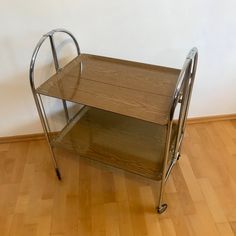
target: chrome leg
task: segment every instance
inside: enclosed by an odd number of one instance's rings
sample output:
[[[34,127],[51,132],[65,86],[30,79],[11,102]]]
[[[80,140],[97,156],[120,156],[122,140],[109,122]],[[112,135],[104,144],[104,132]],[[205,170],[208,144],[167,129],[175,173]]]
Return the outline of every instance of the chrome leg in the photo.
[[[180,153],[176,153],[178,154],[172,158],[174,159],[172,159],[170,164],[166,173],[165,180],[166,182],[174,166],[179,159],[180,157]]]
[[[42,97],[39,93],[38,95],[39,101],[42,114],[43,115],[46,127],[48,133],[51,133],[51,128],[50,130],[49,122],[47,118],[45,109],[44,108]]]
[[[166,171],[167,165],[170,149],[170,142],[171,138],[172,124],[173,121],[171,120],[168,124],[167,128],[166,137],[166,141],[164,158],[163,167],[161,183],[160,191],[159,195],[159,199],[158,203],[157,212],[160,214],[164,212],[167,208],[167,204],[163,203],[162,202],[163,195],[164,191],[164,188],[166,180]]]
[[[53,162],[56,173],[57,176],[59,180],[61,180],[61,176],[58,167],[53,149],[49,135],[50,131],[50,129],[45,112],[44,110],[42,100],[40,106],[40,98],[37,93],[34,81],[34,72],[35,62],[39,51],[42,45],[47,38],[49,38],[51,46],[54,62],[55,68],[57,72],[60,70],[57,55],[53,38],[54,33],[59,32],[61,32],[69,35],[72,39],[76,47],[77,53],[79,56],[80,54],[80,49],[77,41],[75,37],[68,31],[64,29],[55,29],[42,36],[35,48],[31,59],[30,64],[29,76],[31,89],[33,94],[36,105],[38,112],[43,128],[45,135],[49,148]],[[66,102],[65,100],[62,100],[65,113],[65,117],[67,121],[68,124],[69,122],[69,114]]]
[[[41,122],[44,132],[47,142],[49,148],[53,163],[56,174],[59,180],[61,180],[61,175],[58,166],[53,149],[51,145],[50,139],[47,127],[46,118],[44,117],[43,110],[43,104],[40,105],[40,103],[36,93],[35,94],[35,91],[33,92],[34,98],[38,112]],[[45,115],[46,117],[46,114]]]
[[[189,104],[191,96],[196,70],[198,58],[198,53],[196,48],[193,48],[187,57],[183,67],[179,76],[179,82],[175,93],[174,100],[171,110],[170,117],[170,122],[168,123],[165,146],[165,152],[163,166],[161,184],[159,199],[157,210],[158,213],[162,213],[167,209],[167,204],[162,204],[162,199],[164,190],[164,186],[167,179],[174,165],[180,157],[180,153],[182,146],[182,142],[185,129],[187,114],[188,114]],[[168,161],[170,153],[170,146],[171,134],[173,118],[176,106],[179,101],[181,104],[178,126],[178,130],[176,139],[175,144],[173,157],[169,166],[168,170],[166,171]]]

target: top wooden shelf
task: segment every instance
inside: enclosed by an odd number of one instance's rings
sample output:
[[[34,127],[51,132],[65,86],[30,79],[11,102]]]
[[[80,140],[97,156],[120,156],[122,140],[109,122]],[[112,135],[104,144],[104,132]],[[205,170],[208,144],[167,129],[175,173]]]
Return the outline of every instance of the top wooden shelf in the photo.
[[[169,115],[180,70],[176,69],[146,64],[110,58],[86,54],[81,54],[64,67],[58,72],[36,89],[37,93],[70,101],[94,107],[124,115],[163,125],[167,124],[169,119]]]

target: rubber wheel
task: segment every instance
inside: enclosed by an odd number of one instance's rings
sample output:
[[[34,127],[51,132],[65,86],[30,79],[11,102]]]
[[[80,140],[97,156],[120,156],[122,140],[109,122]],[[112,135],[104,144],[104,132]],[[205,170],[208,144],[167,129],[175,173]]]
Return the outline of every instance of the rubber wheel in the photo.
[[[164,212],[165,212],[166,208],[167,210],[168,205],[167,204],[163,204],[159,207],[157,207],[157,211],[160,215],[161,214]]]

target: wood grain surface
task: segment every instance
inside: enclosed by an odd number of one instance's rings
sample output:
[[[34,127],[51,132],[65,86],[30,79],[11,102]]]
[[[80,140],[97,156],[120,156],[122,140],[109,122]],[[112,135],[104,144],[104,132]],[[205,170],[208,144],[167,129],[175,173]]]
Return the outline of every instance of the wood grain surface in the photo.
[[[91,236],[103,235],[130,236],[168,236],[172,235],[183,236],[231,236],[236,235],[236,120],[233,121],[223,121],[198,124],[193,124],[187,127],[182,156],[172,173],[166,187],[164,197],[169,206],[166,212],[162,215],[156,214],[155,210],[158,187],[158,182],[97,165],[92,162],[79,159],[70,152],[58,152],[58,159],[63,178],[62,183],[58,181],[53,170],[49,152],[45,141],[20,142],[0,145],[0,236],[76,236],[80,235]]]
[[[151,65],[110,58],[86,54],[82,54],[73,60],[38,88],[37,92],[41,94],[58,98],[62,98],[66,100],[106,110],[160,124],[167,124],[169,118],[169,114],[178,77],[180,70],[158,66]]]
[[[137,119],[93,108],[90,108],[84,116],[79,121],[60,142],[56,142],[54,146],[65,148],[84,157],[135,173],[156,180],[161,178],[164,155],[166,131],[166,127]],[[173,126],[172,141],[173,144],[176,131],[176,126]]]

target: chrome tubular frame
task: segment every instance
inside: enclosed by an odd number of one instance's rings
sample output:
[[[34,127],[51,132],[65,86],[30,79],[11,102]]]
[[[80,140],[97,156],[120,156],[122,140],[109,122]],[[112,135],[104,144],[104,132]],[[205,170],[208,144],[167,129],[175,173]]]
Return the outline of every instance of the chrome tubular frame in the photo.
[[[183,138],[186,125],[186,120],[189,108],[191,98],[192,90],[195,78],[196,71],[198,58],[198,52],[197,48],[193,48],[189,53],[186,59],[178,79],[177,86],[173,99],[173,103],[170,114],[169,121],[167,126],[166,137],[165,151],[164,158],[160,191],[158,205],[157,209],[158,213],[162,213],[167,209],[167,204],[163,204],[162,201],[165,183],[169,176],[173,167],[179,158],[182,145]],[[172,150],[170,146],[171,136],[172,131],[173,119],[176,107],[178,103],[181,103],[178,121],[177,126],[177,133],[174,144],[174,149]],[[170,165],[167,168],[168,161],[171,155]]]
[[[179,158],[183,140],[189,106],[196,72],[198,57],[198,53],[197,48],[193,48],[188,55],[178,78],[177,85],[172,101],[172,105],[168,123],[166,127],[165,147],[160,190],[157,210],[159,214],[163,212],[167,209],[167,204],[163,204],[162,201],[164,191],[165,183],[169,176],[173,167]],[[57,32],[68,34],[72,39],[76,47],[77,53],[80,56],[80,49],[77,41],[73,35],[68,31],[64,29],[55,29],[42,36],[35,48],[31,60],[30,65],[29,76],[31,88],[38,112],[49,148],[56,173],[59,180],[61,180],[61,176],[58,167],[53,148],[54,148],[55,140],[60,140],[71,128],[89,108],[84,105],[77,114],[70,119],[66,101],[62,100],[64,110],[67,124],[62,131],[59,136],[51,140],[50,136],[51,132],[41,96],[37,91],[34,81],[34,69],[37,56],[40,49],[45,40],[49,37],[54,63],[55,69],[57,73],[60,71],[60,67],[58,59],[53,36]],[[174,114],[178,103],[181,103],[177,126],[177,133],[173,145],[171,145],[171,140]]]
[[[76,47],[77,53],[79,56],[80,54],[80,49],[77,41],[75,37],[68,31],[64,29],[55,29],[42,36],[35,48],[31,59],[30,65],[29,76],[31,88],[36,105],[40,119],[50,151],[54,166],[58,179],[61,180],[61,176],[60,173],[55,156],[51,142],[50,135],[51,131],[50,130],[49,123],[47,119],[43,103],[40,94],[38,94],[35,86],[34,79],[34,69],[37,56],[40,49],[42,45],[45,41],[48,37],[49,38],[55,66],[56,72],[59,72],[60,68],[59,64],[56,50],[53,37],[55,33],[64,33],[70,36],[72,39]],[[65,100],[62,100],[64,110],[67,123],[69,122],[69,115],[66,102]]]

